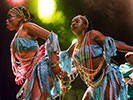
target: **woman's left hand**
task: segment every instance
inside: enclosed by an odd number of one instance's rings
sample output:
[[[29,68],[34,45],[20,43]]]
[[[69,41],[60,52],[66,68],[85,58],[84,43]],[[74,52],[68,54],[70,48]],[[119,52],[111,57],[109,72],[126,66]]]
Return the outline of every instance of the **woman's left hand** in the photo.
[[[17,85],[22,85],[23,81],[23,77],[21,76],[17,77],[16,76],[15,81]]]
[[[64,74],[63,70],[59,67],[59,65],[55,67],[52,67],[52,70],[56,78],[56,79],[60,79],[63,78]]]

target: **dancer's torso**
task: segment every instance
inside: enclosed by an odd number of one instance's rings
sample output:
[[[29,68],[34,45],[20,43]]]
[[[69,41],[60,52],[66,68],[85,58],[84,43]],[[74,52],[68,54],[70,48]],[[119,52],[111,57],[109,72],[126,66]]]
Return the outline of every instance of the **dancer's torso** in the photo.
[[[15,52],[16,57],[19,59],[20,56],[23,60],[24,59],[29,58],[34,56],[37,50],[37,41],[33,39],[29,38],[26,38],[18,37],[14,40],[13,44],[13,48]]]
[[[89,54],[88,49],[89,51],[89,46],[90,46],[91,56],[93,69],[97,69],[97,67],[98,67],[100,62],[102,58],[103,53],[103,49],[102,46],[98,45],[95,41],[94,43],[93,35],[91,38],[90,36],[90,45],[87,44],[86,45],[82,47],[78,47],[75,49],[74,56],[79,63],[80,61],[80,60],[84,60],[89,59]],[[83,58],[85,59],[82,59],[81,57],[81,51],[85,52],[84,53],[83,55],[82,53],[82,57],[84,54],[84,57]],[[87,67],[86,64],[90,62],[88,62],[82,66]]]

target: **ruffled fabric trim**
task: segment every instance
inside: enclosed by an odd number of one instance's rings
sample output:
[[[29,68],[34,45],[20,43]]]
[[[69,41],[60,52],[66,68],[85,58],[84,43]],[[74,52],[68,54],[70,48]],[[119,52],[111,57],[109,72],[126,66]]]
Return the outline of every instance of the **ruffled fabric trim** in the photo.
[[[60,85],[60,81],[55,78],[54,74],[51,69],[51,63],[50,58],[51,60],[51,54],[52,50],[57,53],[61,52],[60,51],[59,43],[58,42],[58,38],[56,34],[54,33],[50,33],[48,36],[46,41],[45,42],[45,54],[42,58],[38,58],[40,59],[35,65],[33,68],[33,69],[30,79],[29,77],[29,81],[27,78],[26,85],[24,84],[17,95],[17,99],[21,94],[22,93],[23,93],[22,95],[24,99],[25,100],[30,100],[31,98],[31,93],[33,86],[34,80],[37,75],[38,78],[41,91],[42,94],[43,92],[43,86],[44,86],[46,90],[50,100],[54,100],[60,93],[61,95]],[[47,76],[49,74],[52,80],[53,84],[53,86],[52,90],[50,90],[48,81]],[[35,100],[39,100],[40,96],[35,99]]]
[[[122,82],[122,76],[117,65],[113,64],[112,64],[108,66],[106,70],[105,76],[101,82],[100,84],[102,84],[102,85],[96,88],[88,87],[89,95],[89,100],[91,100],[92,97],[94,100],[104,100],[104,95],[107,84],[108,80],[109,82],[109,86],[110,84],[109,91],[110,91],[109,94],[109,100],[112,100],[112,94],[113,96],[112,92],[114,89],[115,99],[116,100],[127,100],[127,89],[126,85]],[[117,84],[119,84],[120,87],[119,96],[117,96],[116,85],[114,80],[116,80]]]
[[[60,66],[63,70],[64,71],[68,72],[69,76],[71,74],[72,64],[72,59],[71,58],[66,51],[63,51],[59,53],[59,62],[61,62]]]
[[[104,51],[106,62],[107,60],[107,64],[111,64],[111,62],[110,61],[112,56],[116,56],[116,51],[117,51],[114,39],[110,37],[105,37],[103,44]]]

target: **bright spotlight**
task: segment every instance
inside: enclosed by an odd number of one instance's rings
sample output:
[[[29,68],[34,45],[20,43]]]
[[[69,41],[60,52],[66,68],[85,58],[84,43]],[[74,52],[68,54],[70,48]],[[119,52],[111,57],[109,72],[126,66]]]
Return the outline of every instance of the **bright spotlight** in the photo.
[[[38,0],[38,9],[39,17],[40,19],[49,20],[53,13],[55,9],[54,5],[55,6],[54,0]]]
[[[77,41],[77,39],[74,39],[72,42],[72,44],[76,43]]]

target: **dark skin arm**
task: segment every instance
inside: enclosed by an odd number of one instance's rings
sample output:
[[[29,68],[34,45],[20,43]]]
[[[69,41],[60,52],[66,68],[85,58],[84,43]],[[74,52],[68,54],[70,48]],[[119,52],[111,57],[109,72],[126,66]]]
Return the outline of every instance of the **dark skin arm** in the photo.
[[[91,30],[90,33],[90,44],[101,45],[101,47],[102,47],[105,36],[100,32],[95,30]],[[132,46],[127,46],[126,44],[120,43],[115,42],[117,50],[121,52],[122,52],[132,51],[132,49],[133,51]],[[97,68],[102,58],[100,55],[99,57],[93,58],[92,61],[93,67],[94,69]]]
[[[40,37],[41,38],[45,40],[46,40],[46,37],[51,33],[49,31],[41,27],[36,24],[29,22],[28,22],[24,24],[24,27],[26,31],[26,33],[29,33],[33,35],[34,36]]]
[[[115,41],[116,47],[119,52],[126,52],[124,53],[129,52],[133,52],[133,46],[130,46],[121,42],[117,41]],[[104,39],[105,37],[101,32],[93,30],[93,36],[91,36],[95,38],[94,39],[97,43],[102,44],[103,44]]]
[[[133,52],[133,46],[130,46],[121,42],[117,41],[119,42],[115,42],[117,50],[121,52],[126,52],[124,53],[129,52]]]
[[[28,22],[24,24],[25,29],[27,32],[28,33],[32,34],[34,36],[40,37],[41,38],[45,40],[46,40],[47,36],[51,33],[49,31],[41,27],[36,24],[29,22]],[[63,71],[58,65],[57,67],[53,67],[52,70],[55,75],[55,76],[60,78],[60,75],[63,76]],[[55,64],[54,63],[58,62],[59,58],[58,60],[58,57],[56,53],[52,51],[51,56],[51,64]]]
[[[92,44],[98,44],[103,45],[103,43],[105,36],[100,32],[95,30],[91,30],[93,31],[90,31],[90,44],[92,40]]]
[[[56,67],[52,67],[52,70],[54,74],[57,79],[63,77],[64,76],[64,72],[63,71],[58,64]],[[52,56],[51,59],[51,64],[54,64],[58,62],[59,60],[59,56],[55,53],[52,51],[51,56]]]

